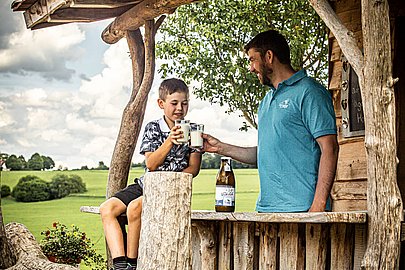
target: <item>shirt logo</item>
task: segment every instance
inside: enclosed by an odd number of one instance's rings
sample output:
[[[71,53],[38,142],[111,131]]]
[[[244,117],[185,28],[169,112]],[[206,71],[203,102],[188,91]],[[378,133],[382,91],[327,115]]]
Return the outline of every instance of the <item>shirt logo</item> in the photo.
[[[290,99],[287,99],[279,103],[279,108],[285,109],[289,107],[290,101]]]

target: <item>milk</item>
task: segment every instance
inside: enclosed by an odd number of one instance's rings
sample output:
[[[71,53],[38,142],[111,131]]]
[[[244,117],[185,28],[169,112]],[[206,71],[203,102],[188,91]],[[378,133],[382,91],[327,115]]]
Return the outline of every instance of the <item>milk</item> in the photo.
[[[199,148],[203,146],[203,144],[202,131],[198,130],[192,130],[190,134],[191,140],[191,147]]]

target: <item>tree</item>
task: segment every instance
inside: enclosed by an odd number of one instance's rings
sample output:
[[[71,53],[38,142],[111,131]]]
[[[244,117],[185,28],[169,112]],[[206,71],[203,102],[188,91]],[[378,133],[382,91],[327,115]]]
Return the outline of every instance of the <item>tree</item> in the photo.
[[[99,161],[99,163],[98,167],[97,167],[93,169],[100,170],[108,170],[109,168],[105,165],[103,161]]]
[[[5,153],[0,153],[0,172],[2,169],[3,163],[4,165],[9,155]]]
[[[23,167],[23,165],[21,161],[16,155],[12,154],[7,159],[5,163],[8,169],[13,170],[21,170]]]
[[[18,158],[21,162],[23,171],[25,169],[27,169],[27,163],[24,157],[24,156],[20,155]]]
[[[306,68],[311,75],[326,83],[327,77],[327,41],[326,28],[322,21],[310,6],[306,0],[272,1],[261,0],[253,1],[223,0],[210,0],[190,5],[185,5],[179,8],[162,26],[163,38],[157,45],[157,56],[171,61],[162,65],[160,71],[164,77],[171,73],[177,74],[188,82],[197,80],[200,84],[194,89],[197,96],[205,100],[222,105],[228,104],[228,113],[240,111],[247,121],[242,128],[246,130],[249,126],[257,128],[256,112],[259,102],[268,90],[259,83],[255,75],[249,73],[247,60],[243,51],[243,47],[253,36],[262,31],[270,29],[276,29],[286,36],[291,48],[292,64],[295,69]]]
[[[41,156],[37,153],[36,153],[31,156],[31,157],[28,161],[28,168],[32,170],[42,170],[44,167],[44,162]]]
[[[50,169],[54,168],[55,164],[53,160],[48,156],[41,156],[41,157],[43,160],[43,169]]]

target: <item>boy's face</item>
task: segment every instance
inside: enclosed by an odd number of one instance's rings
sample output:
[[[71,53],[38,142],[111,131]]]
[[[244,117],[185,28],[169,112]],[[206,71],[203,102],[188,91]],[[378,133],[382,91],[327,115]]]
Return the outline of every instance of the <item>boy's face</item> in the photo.
[[[160,108],[164,110],[164,114],[167,119],[173,123],[169,123],[174,125],[174,121],[178,119],[183,119],[186,115],[188,111],[189,102],[187,93],[182,92],[175,92],[167,95],[165,100],[159,99],[158,100],[158,104]]]

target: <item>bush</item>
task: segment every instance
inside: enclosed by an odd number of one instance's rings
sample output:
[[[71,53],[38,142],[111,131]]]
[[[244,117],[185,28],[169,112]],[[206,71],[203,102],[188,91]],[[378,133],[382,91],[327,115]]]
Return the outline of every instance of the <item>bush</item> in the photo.
[[[71,193],[83,193],[87,191],[86,186],[81,177],[77,175],[70,175],[69,179],[70,179],[72,186]]]
[[[28,202],[44,201],[50,199],[49,184],[36,176],[27,175],[29,176],[22,177],[14,188],[13,187],[12,196],[17,200],[15,201]]]
[[[87,190],[85,184],[79,175],[72,175],[68,176],[64,174],[58,174],[53,177],[51,182],[50,185],[50,190],[51,198],[54,199],[62,198],[72,193],[79,193],[86,192]]]
[[[5,185],[1,185],[1,198],[4,198],[10,195],[11,194],[11,190],[9,186]]]
[[[49,187],[51,199],[57,199],[65,197],[70,194],[71,187],[71,183],[66,175],[62,174],[58,174],[53,177],[51,183],[50,181]]]

